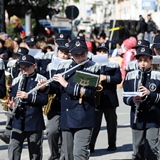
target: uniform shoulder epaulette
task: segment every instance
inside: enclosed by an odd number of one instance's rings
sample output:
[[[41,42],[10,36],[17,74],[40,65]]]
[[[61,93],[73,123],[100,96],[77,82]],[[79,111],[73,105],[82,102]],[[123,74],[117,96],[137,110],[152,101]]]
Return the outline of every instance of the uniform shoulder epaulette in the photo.
[[[151,79],[160,80],[160,72],[155,70],[152,70],[151,73],[151,78],[150,76]]]
[[[13,79],[12,83],[12,87],[13,86],[18,83],[22,76],[21,74],[21,76],[17,76],[17,77]]]
[[[52,59],[52,57],[54,53],[55,52],[48,52],[46,53],[45,53],[42,59]]]
[[[5,67],[3,59],[0,58],[0,70],[6,69],[5,68]]]
[[[139,76],[139,70],[133,70],[135,71],[128,72],[125,78],[125,80],[137,79]]]
[[[111,68],[119,68],[120,67],[118,62],[114,61],[115,60],[112,60],[108,61],[108,62],[107,66]]]
[[[129,70],[137,69],[138,67],[137,60],[132,60],[134,61],[130,61],[127,65],[126,68],[127,72]]]
[[[84,69],[94,73],[101,69],[101,68],[100,64],[97,63],[93,61],[89,61],[84,65]]]
[[[9,68],[14,67],[16,65],[17,61],[17,59],[13,59],[13,60],[8,61],[7,66]]]
[[[64,60],[63,62],[63,60],[59,63],[58,68],[58,70],[65,69],[69,68],[69,67],[73,61],[71,60],[73,59],[68,59],[70,60]]]
[[[52,62],[48,64],[47,67],[46,71],[48,71],[52,70],[53,66],[52,68],[53,64],[53,62]]]
[[[38,72],[35,80],[36,81],[38,81],[44,79],[42,80],[47,80],[45,76],[44,78],[44,76],[39,74]]]

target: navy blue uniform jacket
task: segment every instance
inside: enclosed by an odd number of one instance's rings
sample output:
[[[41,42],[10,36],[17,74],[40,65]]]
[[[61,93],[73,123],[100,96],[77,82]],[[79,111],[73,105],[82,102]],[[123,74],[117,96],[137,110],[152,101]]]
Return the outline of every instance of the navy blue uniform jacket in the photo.
[[[67,87],[65,88],[64,88],[59,85],[60,84],[55,82],[51,83],[49,93],[53,93],[56,92],[56,87],[61,88],[61,118],[60,125],[62,129],[66,129],[67,130],[71,128],[87,128],[92,127],[96,124],[94,123],[95,117],[95,96],[96,88],[94,87],[85,87],[85,93],[82,100],[82,104],[79,104],[80,91],[82,86],[79,84],[73,82],[75,71],[78,70],[99,75],[100,73],[100,66],[96,63],[92,61],[88,61],[86,64],[75,69],[64,75],[64,77],[68,83]],[[72,60],[67,60],[67,62],[63,63],[65,62],[60,63],[59,67],[58,68],[57,73],[62,73],[67,70],[75,66],[77,64]]]
[[[138,116],[136,125],[136,129],[145,129],[153,127],[160,127],[160,72],[156,71],[150,69],[144,73],[144,79],[143,86],[144,86],[151,91],[150,92],[149,96],[144,98],[142,102],[140,103]],[[138,91],[139,80],[140,78],[141,72],[140,70],[136,70],[134,71],[128,72],[125,78],[124,85],[123,83],[124,92],[134,92]],[[131,120],[130,118],[131,123],[131,127],[134,127],[135,129],[135,125],[133,124],[134,120],[135,106],[133,102],[133,97],[123,97],[123,100],[125,104],[131,106]]]
[[[121,75],[120,68],[118,63],[113,61],[109,61],[107,66],[102,66],[101,73],[102,74],[107,76],[107,80],[103,81],[102,82],[103,89],[100,93],[96,92],[98,93],[96,94],[100,94],[100,105],[97,106],[98,109],[113,108],[118,107],[119,105],[117,93],[117,84],[120,84],[122,80]]]
[[[31,94],[29,94],[27,99],[26,100],[22,100],[22,103],[20,103],[20,107],[17,108],[16,113],[13,120],[13,128],[18,129],[24,131],[35,131],[44,130],[45,128],[45,126],[43,116],[42,106],[47,104],[48,100],[48,95],[45,94],[39,90],[34,92]],[[33,73],[28,77],[26,77],[26,82],[24,82],[24,89],[21,90],[25,90],[23,91],[28,92],[37,85],[38,81],[38,80],[42,79],[46,80],[46,78],[37,73]],[[17,92],[19,82],[22,76],[22,75],[14,79],[13,78],[12,86],[12,90],[10,94],[10,97],[15,97]]]

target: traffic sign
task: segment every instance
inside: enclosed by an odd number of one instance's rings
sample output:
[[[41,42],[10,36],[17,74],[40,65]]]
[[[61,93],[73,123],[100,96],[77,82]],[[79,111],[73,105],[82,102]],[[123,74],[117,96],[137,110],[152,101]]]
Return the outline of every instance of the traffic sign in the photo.
[[[79,13],[79,9],[75,6],[73,5],[69,5],[71,6],[67,6],[65,12],[67,18],[73,20],[78,17]]]

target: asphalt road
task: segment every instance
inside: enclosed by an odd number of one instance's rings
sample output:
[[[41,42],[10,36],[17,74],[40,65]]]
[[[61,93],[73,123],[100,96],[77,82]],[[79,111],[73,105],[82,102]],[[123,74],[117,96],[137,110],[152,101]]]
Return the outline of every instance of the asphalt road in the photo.
[[[131,130],[129,126],[129,115],[130,107],[125,105],[124,104],[122,101],[122,92],[123,92],[122,88],[118,87],[118,93],[120,105],[119,106],[117,109],[118,121],[117,140],[117,150],[113,152],[108,152],[107,150],[108,144],[107,139],[106,124],[104,120],[103,118],[103,120],[101,128],[101,130],[97,139],[96,145],[95,148],[95,152],[90,155],[90,160],[131,160],[132,152],[132,147]],[[4,143],[4,142],[0,140],[0,160],[7,160],[8,145]],[[47,160],[50,154],[48,146],[47,138],[48,137],[44,136],[43,151],[43,160]],[[27,145],[27,144],[25,141],[23,148],[22,154],[21,156],[21,160],[29,160]],[[0,132],[3,132],[5,127],[6,116],[2,114],[0,114]]]

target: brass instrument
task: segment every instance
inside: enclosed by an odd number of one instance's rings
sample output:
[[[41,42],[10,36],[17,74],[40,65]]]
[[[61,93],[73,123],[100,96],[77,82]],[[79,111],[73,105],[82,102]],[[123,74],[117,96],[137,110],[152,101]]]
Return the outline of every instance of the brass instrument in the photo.
[[[5,80],[6,84],[5,82],[6,88],[6,96],[2,99],[0,99],[1,104],[2,102],[3,109],[4,111],[8,111],[8,108],[7,103],[11,89],[11,82],[12,84],[9,72],[9,68],[6,72],[5,70],[5,78],[6,82]]]
[[[103,89],[103,87],[101,83],[99,83],[97,88],[96,92],[101,92]]]
[[[50,95],[52,94],[48,94],[48,101],[47,105],[43,106],[43,111],[44,115],[47,115],[49,112],[51,108],[51,106],[53,102],[54,98],[55,100],[56,94]]]

